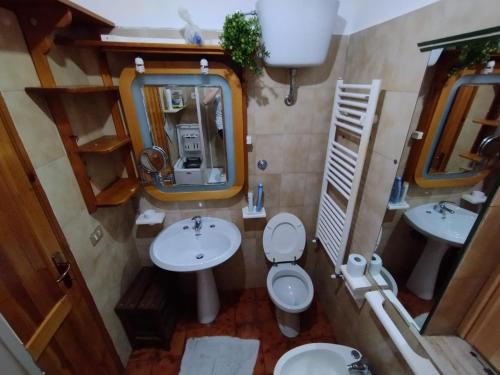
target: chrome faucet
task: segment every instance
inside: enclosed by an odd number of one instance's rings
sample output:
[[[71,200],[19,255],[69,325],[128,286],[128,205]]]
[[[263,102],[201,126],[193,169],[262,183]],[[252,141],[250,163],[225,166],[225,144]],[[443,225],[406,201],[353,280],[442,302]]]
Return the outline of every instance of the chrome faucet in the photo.
[[[450,201],[442,200],[444,201],[440,201],[434,206],[434,210],[435,210],[441,214],[444,215],[445,215],[447,211],[448,213],[453,214],[456,212],[445,205],[447,204],[451,204],[456,205],[456,203]]]
[[[358,374],[362,375],[369,374],[369,369],[367,363],[363,360],[365,359],[361,359],[348,365],[348,373],[351,375]]]
[[[202,220],[201,216],[195,216],[190,220],[194,221],[194,225],[193,228],[195,231],[196,232],[200,232],[200,231],[202,227]]]

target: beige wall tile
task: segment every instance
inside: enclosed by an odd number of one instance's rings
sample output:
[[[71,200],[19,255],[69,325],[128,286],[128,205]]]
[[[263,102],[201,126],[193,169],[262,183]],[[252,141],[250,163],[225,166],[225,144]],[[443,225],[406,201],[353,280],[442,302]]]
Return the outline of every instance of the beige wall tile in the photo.
[[[382,223],[397,167],[393,160],[385,157],[373,151],[364,168],[368,171],[364,180],[360,203],[356,213],[353,228],[351,245],[350,249],[364,255],[368,258],[374,250],[379,231]]]
[[[44,165],[36,170],[37,175],[48,198],[52,208],[60,224],[63,226],[79,214],[82,210],[86,208],[85,204],[81,195],[79,187],[68,159],[63,157]]]
[[[65,155],[65,152],[55,124],[52,120],[44,101],[38,97],[36,101],[31,98],[23,91],[7,91],[3,96],[17,130],[21,138],[32,163],[35,168],[42,166]]]
[[[282,174],[263,174],[258,176],[250,175],[248,181],[248,190],[254,192],[254,205],[257,201],[257,187],[259,183],[262,183],[264,188],[263,203],[266,208],[279,207],[280,203]]]
[[[281,180],[280,197],[280,207],[289,206],[299,206],[303,205],[305,192],[306,192],[307,178],[308,174],[300,173],[293,173],[289,174],[282,174]]]
[[[284,136],[282,153],[284,158],[282,172],[288,173],[293,172],[304,172],[308,171],[309,159],[311,148],[310,149],[311,136],[307,134],[285,134]]]
[[[304,170],[308,172],[312,172],[321,173],[324,171],[325,158],[327,149],[328,141],[328,136],[324,134],[315,134],[310,137],[309,149],[307,157],[307,166]]]
[[[287,108],[283,101],[284,96],[286,92],[285,89],[271,87],[271,88],[266,87],[259,90],[255,89],[249,92],[249,95],[253,93],[254,97],[249,97],[248,109],[247,110],[249,114],[251,114],[253,125],[253,132],[258,135],[265,134],[279,134],[283,133],[285,125],[284,117],[287,115]]]
[[[0,64],[2,68],[0,70],[0,90],[4,91],[15,90],[24,90],[25,87],[34,86],[40,86],[40,84],[30,56],[24,42],[24,38],[14,13],[4,8],[0,8]]]
[[[284,144],[284,139],[283,135],[257,135],[255,138],[255,142],[254,147],[256,160],[267,160],[268,164],[267,168],[263,171],[256,169],[257,174],[274,174],[283,172],[284,158],[283,146]]]
[[[378,124],[374,127],[375,139],[373,150],[388,158],[399,160],[403,149],[414,109],[418,94],[410,92],[397,92],[385,91]]]

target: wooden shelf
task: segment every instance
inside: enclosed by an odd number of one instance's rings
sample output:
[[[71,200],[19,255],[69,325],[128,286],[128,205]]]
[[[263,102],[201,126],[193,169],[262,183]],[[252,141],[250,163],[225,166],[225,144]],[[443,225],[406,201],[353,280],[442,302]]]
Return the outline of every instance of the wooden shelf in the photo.
[[[110,135],[107,135],[94,140],[82,145],[78,147],[78,152],[82,153],[105,154],[110,153],[130,143],[130,137],[122,137]]]
[[[471,153],[460,153],[459,156],[466,159],[477,162],[481,162],[482,160],[482,159],[479,155]]]
[[[40,13],[52,11],[55,8],[64,8],[70,11],[73,19],[73,24],[82,24],[88,26],[90,25],[100,27],[106,27],[110,28],[115,26],[113,22],[95,13],[84,7],[77,4],[73,1],[67,0],[0,0],[0,6],[16,11],[19,7],[22,10],[31,7],[40,9]]]
[[[475,119],[474,118],[473,123],[487,126],[500,127],[500,121],[496,120],[482,119]]]
[[[25,90],[28,94],[32,93],[35,94],[48,95],[71,94],[88,94],[97,93],[114,92],[118,92],[118,86],[60,86],[58,87],[26,87]]]
[[[202,46],[183,44],[146,43],[130,42],[112,42],[97,40],[76,40],[63,37],[55,37],[55,43],[60,45],[84,48],[95,48],[103,51],[110,52],[137,53],[166,54],[185,54],[194,55],[198,54],[203,55],[224,55],[224,51],[219,45],[206,45]]]
[[[97,206],[117,206],[122,204],[129,200],[132,196],[137,190],[139,186],[139,181],[135,178],[122,178],[117,180],[113,183],[107,187],[96,196]]]

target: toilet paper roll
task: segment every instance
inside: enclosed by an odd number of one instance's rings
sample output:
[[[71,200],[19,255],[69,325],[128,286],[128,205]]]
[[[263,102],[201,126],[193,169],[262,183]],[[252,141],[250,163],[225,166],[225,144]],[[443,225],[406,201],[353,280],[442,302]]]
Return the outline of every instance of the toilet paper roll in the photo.
[[[382,260],[380,256],[376,254],[373,254],[369,265],[369,271],[372,275],[376,275],[380,274],[382,266]]]
[[[367,263],[365,258],[362,255],[354,253],[349,255],[347,265],[347,272],[353,277],[360,277],[364,275],[365,268]]]

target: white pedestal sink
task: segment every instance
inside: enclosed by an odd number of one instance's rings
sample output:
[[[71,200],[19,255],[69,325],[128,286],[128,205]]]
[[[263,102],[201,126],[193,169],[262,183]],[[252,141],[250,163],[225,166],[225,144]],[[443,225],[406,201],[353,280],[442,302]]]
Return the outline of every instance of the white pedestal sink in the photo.
[[[161,232],[152,243],[150,249],[150,256],[154,264],[166,270],[178,272],[196,272],[197,284],[198,319],[200,323],[206,324],[214,321],[218,313],[220,305],[217,289],[213,274],[212,268],[222,263],[231,257],[239,249],[241,242],[241,235],[239,230],[234,224],[221,219],[209,217],[201,217],[201,227],[196,231],[193,219],[187,219],[176,222]]]
[[[409,225],[421,233],[428,237],[427,243],[406,285],[414,294],[423,299],[430,300],[433,298],[435,285],[441,261],[446,251],[450,246],[457,247],[462,247],[474,223],[477,218],[477,214],[452,204],[446,203],[446,207],[452,210],[453,213],[447,211],[439,212],[439,209],[435,209],[437,203],[430,203],[415,207],[405,212],[404,216]]]

